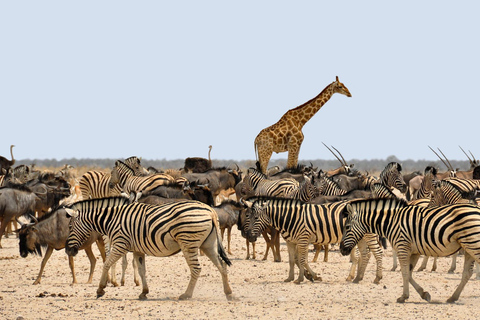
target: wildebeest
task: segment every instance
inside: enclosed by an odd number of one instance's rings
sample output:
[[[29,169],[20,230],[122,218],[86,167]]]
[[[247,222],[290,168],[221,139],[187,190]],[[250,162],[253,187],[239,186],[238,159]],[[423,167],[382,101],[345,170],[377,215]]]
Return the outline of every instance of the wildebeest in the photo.
[[[0,231],[0,248],[2,248],[1,243],[1,238],[5,231],[6,227],[13,218],[17,219],[23,215],[35,214],[35,208],[37,201],[40,201],[39,197],[27,187],[23,185],[10,185],[12,186],[0,188],[0,224],[1,222]]]
[[[236,170],[228,169],[223,167],[221,168],[213,168],[203,173],[185,173],[181,175],[190,182],[195,182],[202,185],[208,185],[208,187],[212,193],[214,200],[222,191],[230,189],[234,189],[237,184],[242,180],[241,173],[238,169]]]
[[[69,233],[69,228],[70,218],[67,217],[65,209],[61,208],[52,211],[38,219],[34,217],[34,222],[22,224],[20,229],[15,231],[19,233],[19,245],[20,255],[24,258],[31,254],[35,254],[42,255],[42,247],[47,249],[41,263],[40,271],[33,285],[39,284],[46,264],[52,254],[54,249],[59,250],[64,249],[66,240]],[[87,283],[91,283],[96,263],[96,259],[92,250],[92,244],[96,242],[103,260],[105,262],[105,246],[102,237],[99,233],[93,232],[85,243],[79,249],[84,249],[90,262],[90,271]],[[73,279],[72,284],[77,283],[74,267],[74,261],[73,256],[69,256],[69,264]]]
[[[232,254],[230,245],[231,241],[231,230],[232,226],[236,225],[238,221],[240,211],[244,209],[244,205],[238,202],[231,200],[226,200],[217,206],[212,208],[217,212],[221,232],[222,240],[224,239],[225,230],[227,230],[227,253]]]

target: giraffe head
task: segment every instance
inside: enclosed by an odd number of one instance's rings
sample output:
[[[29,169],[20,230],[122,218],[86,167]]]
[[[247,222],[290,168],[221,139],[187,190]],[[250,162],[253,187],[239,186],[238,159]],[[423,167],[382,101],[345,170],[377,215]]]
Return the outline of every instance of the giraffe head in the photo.
[[[344,84],[339,81],[338,76],[336,76],[336,80],[334,83],[334,93],[338,93],[346,95],[347,97],[351,97],[351,94],[348,89]]]

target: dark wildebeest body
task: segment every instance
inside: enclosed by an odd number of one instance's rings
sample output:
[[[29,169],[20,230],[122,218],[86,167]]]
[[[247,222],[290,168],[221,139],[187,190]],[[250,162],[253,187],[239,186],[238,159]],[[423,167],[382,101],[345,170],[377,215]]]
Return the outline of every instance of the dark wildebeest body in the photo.
[[[66,240],[69,233],[69,228],[70,218],[67,217],[64,209],[58,209],[46,214],[34,223],[23,224],[17,232],[19,233],[19,243],[20,255],[24,258],[31,254],[35,254],[42,255],[42,247],[47,249],[43,258],[38,276],[33,284],[39,284],[46,264],[54,249],[59,250],[64,249]],[[86,242],[79,249],[84,249],[90,262],[90,271],[87,283],[92,283],[93,274],[96,263],[96,259],[92,250],[92,244],[96,242],[103,260],[105,262],[105,246],[102,237],[99,233],[93,232]],[[69,263],[73,279],[72,284],[77,283],[75,274],[73,257],[69,255]]]

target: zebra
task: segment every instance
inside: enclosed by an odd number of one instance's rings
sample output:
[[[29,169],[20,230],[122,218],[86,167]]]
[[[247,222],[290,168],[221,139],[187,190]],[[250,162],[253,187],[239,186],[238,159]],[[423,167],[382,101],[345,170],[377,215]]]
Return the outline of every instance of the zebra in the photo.
[[[416,193],[412,196],[412,200],[427,198],[430,198],[431,193],[433,190],[433,182],[439,179],[436,178],[437,171],[438,170],[433,167],[429,166],[427,166],[424,171],[424,178],[421,183],[419,188]]]
[[[111,174],[110,173],[94,170],[92,170],[85,173],[80,179],[79,184],[83,200],[90,199],[101,198],[111,196],[118,196],[121,192],[121,188],[117,185],[111,187],[109,183],[110,183]],[[125,159],[124,163],[130,167],[134,171],[136,176],[143,176],[149,173],[145,168],[141,166],[139,157],[133,156]]]
[[[348,192],[347,191],[339,187],[338,183],[333,180],[334,179],[330,177],[321,170],[320,170],[317,177],[316,182],[316,186],[318,189],[321,195],[328,196],[337,196],[344,195]]]
[[[402,193],[406,193],[407,186],[405,182],[401,173],[402,169],[401,165],[396,162],[390,162],[382,171],[379,178],[381,183],[388,186],[394,187]]]
[[[423,300],[430,301],[432,297],[412,278],[412,272],[418,260],[420,255],[435,256],[448,256],[463,248],[465,252],[464,267],[461,282],[453,294],[446,302],[451,303],[457,301],[462,291],[472,274],[474,262],[480,263],[480,207],[468,204],[457,204],[431,208],[409,206],[404,200],[388,199],[370,199],[351,201],[345,208],[344,213],[347,217],[344,234],[340,246],[342,255],[348,255],[359,241],[367,233],[375,233],[388,239],[397,252],[401,267],[403,282],[403,293],[396,301],[403,304],[409,297],[409,284],[411,283]]]
[[[122,192],[128,195],[135,192],[135,200],[137,200],[144,194],[148,194],[154,192],[157,187],[164,185],[173,185],[177,184],[176,180],[168,174],[158,173],[146,176],[135,176],[135,171],[122,161],[117,160],[111,172],[110,187],[117,185],[121,188]]]
[[[306,203],[296,199],[291,199],[264,197],[259,197],[251,201],[243,201],[249,208],[246,213],[248,222],[246,233],[249,241],[254,242],[266,227],[270,225],[278,230],[286,241],[289,255],[289,274],[285,282],[294,281],[294,265],[297,264],[300,273],[294,283],[299,284],[306,278],[312,281],[321,279],[310,267],[307,260],[309,243],[324,245],[335,243],[339,243],[343,231],[344,221],[340,214],[347,203],[346,201],[318,205]],[[367,242],[360,242],[359,247],[363,262],[367,260]],[[381,261],[377,271],[375,283],[379,282],[382,277]],[[347,280],[352,280],[356,264],[353,263]],[[364,278],[359,266],[359,273],[354,281],[358,282]],[[375,239],[374,244],[379,247],[376,236],[372,235]],[[368,245],[371,250],[375,249],[369,241]]]
[[[226,254],[222,244],[217,214],[213,208],[201,202],[190,200],[166,204],[161,206],[154,206],[141,203],[133,203],[129,204],[129,200],[123,197],[112,197],[99,199],[85,200],[71,204],[66,208],[67,212],[72,218],[70,224],[70,232],[66,242],[66,253],[71,256],[76,255],[79,248],[91,232],[96,231],[109,237],[111,244],[111,250],[105,262],[97,293],[97,298],[104,295],[109,270],[113,263],[128,252],[132,252],[138,267],[143,288],[139,298],[144,300],[149,291],[146,281],[145,255],[160,257],[167,257],[182,251],[190,269],[191,277],[186,290],[178,299],[183,300],[191,298],[201,270],[201,265],[198,259],[198,252],[200,248],[219,270],[222,277],[224,292],[228,300],[233,300],[232,291],[228,282],[227,268],[231,263]]]
[[[299,183],[299,187],[295,189],[290,193],[289,193],[287,197],[289,198],[296,199],[300,200],[304,202],[309,202],[320,195],[320,193],[319,189],[315,186],[315,181],[311,181],[309,177],[305,176],[303,181]]]
[[[292,193],[299,188],[299,182],[292,178],[286,178],[275,180],[271,180],[267,178],[267,176],[260,171],[253,168],[249,168],[246,175],[244,179],[244,190],[241,192],[248,195],[260,196],[285,197]]]
[[[475,189],[471,190],[468,183],[466,184],[461,183],[464,189],[459,188],[455,183],[455,180],[464,180],[466,179],[462,179],[453,178],[454,180],[438,180],[433,182],[433,189],[430,200],[426,206],[429,208],[433,208],[445,205],[452,204],[466,203],[475,204],[473,199],[474,199],[476,193]],[[452,255],[452,262],[448,273],[453,273],[456,268],[456,259],[458,255],[458,252]],[[428,262],[428,256],[424,256],[421,265],[416,271],[421,271],[425,270]],[[434,260],[431,271],[436,271],[437,267],[437,257],[434,257]],[[477,278],[480,278],[480,268],[477,263]]]

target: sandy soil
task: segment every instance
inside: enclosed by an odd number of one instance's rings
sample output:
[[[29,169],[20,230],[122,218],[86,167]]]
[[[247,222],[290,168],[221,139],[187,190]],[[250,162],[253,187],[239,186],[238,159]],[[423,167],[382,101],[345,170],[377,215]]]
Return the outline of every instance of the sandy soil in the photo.
[[[234,226],[231,259],[233,264],[229,269],[230,282],[235,296],[235,301],[227,301],[224,295],[219,273],[207,257],[201,257],[203,268],[192,299],[187,301],[179,301],[178,296],[184,292],[189,278],[187,265],[181,254],[166,258],[147,257],[147,278],[150,290],[147,300],[142,301],[138,299],[141,289],[134,285],[131,264],[127,270],[127,284],[122,287],[107,286],[105,296],[96,300],[96,291],[101,272],[102,263],[97,250],[98,261],[92,285],[86,283],[89,265],[85,252],[80,252],[76,259],[76,272],[79,283],[73,286],[67,258],[63,250],[54,252],[47,265],[41,284],[32,285],[37,275],[41,260],[38,256],[19,257],[17,238],[2,239],[3,248],[0,252],[0,319],[70,319],[74,318],[119,319],[231,319],[258,318],[299,319],[394,319],[398,318],[415,319],[455,319],[480,318],[480,281],[472,279],[467,285],[458,302],[452,305],[445,303],[458,284],[461,276],[459,272],[463,266],[463,255],[459,260],[456,274],[447,274],[450,258],[439,259],[438,272],[415,272],[416,279],[432,295],[432,303],[427,303],[411,288],[411,296],[406,304],[395,303],[402,291],[400,271],[390,272],[392,265],[391,251],[387,249],[384,259],[384,278],[379,285],[373,284],[374,274],[374,263],[372,258],[363,281],[359,285],[345,281],[349,268],[349,260],[337,251],[331,251],[328,263],[322,262],[323,256],[312,266],[323,278],[322,282],[305,282],[299,285],[282,282],[287,276],[288,267],[286,245],[282,242],[282,262],[276,264],[270,255],[268,261],[261,261],[265,247],[262,239],[257,246],[257,260],[245,260],[246,252],[245,242]]]

